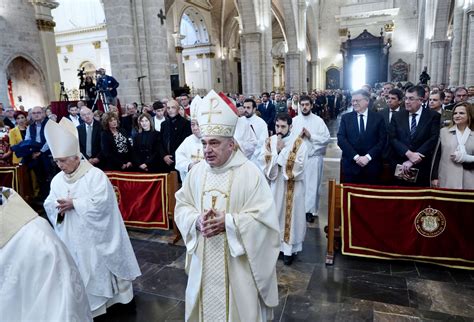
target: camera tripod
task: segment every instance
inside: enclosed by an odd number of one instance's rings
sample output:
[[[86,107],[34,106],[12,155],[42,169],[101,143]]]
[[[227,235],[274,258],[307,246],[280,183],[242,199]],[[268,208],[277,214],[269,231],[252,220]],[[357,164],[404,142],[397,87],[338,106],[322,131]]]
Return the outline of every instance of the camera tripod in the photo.
[[[97,90],[96,96],[94,102],[92,106],[92,111],[95,111],[97,108],[97,102],[99,98],[100,98],[103,104],[104,110],[104,112],[108,112],[109,110],[109,106],[108,101],[105,94],[103,90]]]

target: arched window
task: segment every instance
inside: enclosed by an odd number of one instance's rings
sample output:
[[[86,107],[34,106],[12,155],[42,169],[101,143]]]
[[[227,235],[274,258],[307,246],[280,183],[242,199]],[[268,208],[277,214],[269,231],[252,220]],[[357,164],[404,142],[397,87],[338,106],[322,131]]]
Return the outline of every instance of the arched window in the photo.
[[[182,46],[192,46],[204,44],[209,44],[209,36],[206,25],[202,16],[198,10],[191,7],[188,7],[183,13],[181,20],[180,29],[180,33],[186,37],[182,41]]]

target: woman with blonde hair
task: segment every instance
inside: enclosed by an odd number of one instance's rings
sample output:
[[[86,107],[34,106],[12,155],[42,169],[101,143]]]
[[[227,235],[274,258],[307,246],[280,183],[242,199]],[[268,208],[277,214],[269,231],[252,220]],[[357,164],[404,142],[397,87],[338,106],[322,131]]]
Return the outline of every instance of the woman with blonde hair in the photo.
[[[433,163],[432,174],[432,187],[459,189],[474,189],[474,107],[467,102],[459,102],[453,108],[451,126],[442,128],[440,132],[440,138],[436,150],[436,156]]]

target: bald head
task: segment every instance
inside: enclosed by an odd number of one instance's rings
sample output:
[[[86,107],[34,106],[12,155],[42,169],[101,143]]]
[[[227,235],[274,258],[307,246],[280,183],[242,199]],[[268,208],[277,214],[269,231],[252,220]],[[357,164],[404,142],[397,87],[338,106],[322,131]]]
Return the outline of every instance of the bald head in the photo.
[[[80,111],[80,116],[82,119],[86,124],[90,125],[92,124],[94,119],[92,110],[85,106],[83,106]]]

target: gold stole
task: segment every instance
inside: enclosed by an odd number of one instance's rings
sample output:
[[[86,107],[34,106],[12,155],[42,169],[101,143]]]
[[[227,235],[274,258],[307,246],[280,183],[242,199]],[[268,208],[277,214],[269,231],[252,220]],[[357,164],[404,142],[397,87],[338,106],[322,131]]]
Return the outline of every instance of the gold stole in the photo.
[[[285,227],[284,232],[284,242],[288,243],[290,238],[290,234],[292,214],[293,208],[292,210],[294,195],[294,190],[295,182],[293,174],[293,170],[295,161],[297,156],[297,153],[303,141],[301,137],[298,137],[295,141],[292,149],[288,157],[285,170],[288,178],[287,182],[286,199]]]

